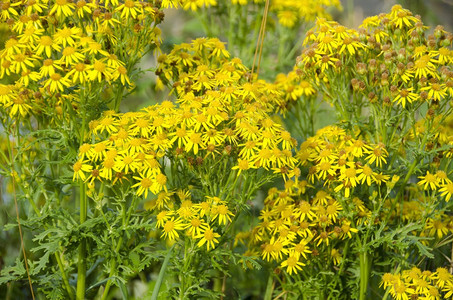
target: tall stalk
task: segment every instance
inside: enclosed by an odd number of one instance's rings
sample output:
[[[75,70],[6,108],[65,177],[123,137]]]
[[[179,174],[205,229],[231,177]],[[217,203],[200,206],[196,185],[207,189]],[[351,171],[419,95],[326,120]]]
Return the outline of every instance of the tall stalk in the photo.
[[[77,281],[76,300],[85,300],[86,274],[86,240],[83,238],[79,246],[78,255],[78,272]],[[80,183],[80,224],[82,224],[86,221],[87,215],[87,204],[86,187],[86,183]]]

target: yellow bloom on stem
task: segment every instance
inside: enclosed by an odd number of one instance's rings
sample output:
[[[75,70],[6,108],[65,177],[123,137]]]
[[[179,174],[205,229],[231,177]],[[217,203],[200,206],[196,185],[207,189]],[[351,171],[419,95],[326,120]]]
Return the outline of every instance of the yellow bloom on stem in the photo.
[[[138,188],[137,189],[136,195],[140,196],[144,193],[145,194],[144,197],[146,198],[148,194],[148,193],[151,189],[153,184],[153,180],[152,179],[147,177],[143,174],[139,174],[141,175],[132,177],[138,181],[135,185],[131,186],[134,188]]]
[[[219,225],[225,224],[226,226],[227,221],[231,222],[232,221],[231,216],[235,216],[234,215],[228,208],[225,204],[219,204],[221,205],[216,205],[212,206],[211,211],[211,212],[213,216],[212,221],[214,221],[218,218]]]
[[[386,164],[387,162],[385,158],[388,156],[388,152],[382,144],[380,144],[370,149],[372,150],[368,150],[364,151],[368,154],[369,154],[366,158],[369,164],[377,163],[376,164],[377,167],[381,168],[383,163]]]
[[[188,233],[192,238],[196,238],[196,236],[198,236],[202,235],[202,231],[204,227],[208,226],[208,225],[204,220],[197,217],[193,217],[195,218],[192,218],[187,226],[188,230],[187,228]]]
[[[11,118],[17,115],[24,117],[28,114],[32,107],[27,103],[25,98],[20,95],[16,95],[9,103],[5,105],[5,107],[10,108],[9,114]]]
[[[425,176],[420,176],[417,178],[422,179],[416,184],[421,185],[425,186],[424,187],[424,190],[426,190],[429,188],[432,190],[437,190],[438,186],[439,188],[439,183],[438,179],[435,174],[431,174],[428,170]]]
[[[288,258],[281,263],[281,267],[286,267],[286,271],[290,276],[293,273],[297,274],[298,269],[299,270],[302,270],[301,266],[305,266],[305,264],[299,261],[299,258],[294,251],[292,252],[290,252]]]
[[[143,14],[143,10],[141,2],[137,2],[132,0],[125,0],[124,3],[117,7],[116,10],[121,12],[121,18],[124,20],[128,19],[130,15],[135,20],[138,15]]]
[[[111,77],[113,72],[111,68],[107,66],[104,62],[105,59],[97,60],[95,59],[92,65],[89,66],[89,68],[88,75],[91,81],[96,81],[101,82],[104,80],[110,80]]]
[[[65,77],[58,73],[53,73],[44,83],[44,87],[48,87],[51,93],[52,92],[63,92],[66,87],[70,87],[72,85],[70,80],[65,76]]]
[[[179,238],[178,230],[184,230],[185,226],[180,218],[175,219],[174,217],[170,217],[172,218],[168,220],[164,223],[163,228],[163,232],[161,236],[163,238],[167,238],[171,241],[175,240],[175,239]]]
[[[435,236],[436,236],[440,239],[446,235],[447,235],[449,230],[448,229],[447,224],[445,224],[441,217],[443,216],[440,216],[435,219],[429,218],[428,217],[425,227],[426,230],[429,230],[429,235],[434,237]]]
[[[196,236],[195,237],[195,238],[200,239],[197,244],[198,247],[201,247],[206,244],[207,248],[208,251],[215,248],[215,244],[219,243],[218,239],[220,236],[218,233],[214,232],[212,228],[208,225],[207,225],[203,228],[203,232]]]
[[[62,0],[56,0],[55,3],[48,14],[50,15],[54,14],[58,17],[62,16],[67,17],[73,15],[73,10],[75,9],[75,5],[72,1]]]
[[[91,165],[85,164],[89,161],[84,161],[80,159],[75,164],[74,162],[73,169],[74,172],[73,177],[73,181],[75,181],[79,179],[79,178],[83,181],[85,181],[86,177],[85,173],[90,172],[91,172],[93,168]]]
[[[445,197],[445,201],[448,202],[452,196],[453,194],[453,184],[452,182],[448,182],[448,183],[441,185],[439,191],[440,192],[442,197]]]
[[[398,94],[393,100],[393,102],[397,102],[397,104],[401,104],[405,109],[406,102],[412,103],[412,102],[416,101],[421,97],[417,94],[412,92],[414,88],[412,87],[405,89],[401,89]]]

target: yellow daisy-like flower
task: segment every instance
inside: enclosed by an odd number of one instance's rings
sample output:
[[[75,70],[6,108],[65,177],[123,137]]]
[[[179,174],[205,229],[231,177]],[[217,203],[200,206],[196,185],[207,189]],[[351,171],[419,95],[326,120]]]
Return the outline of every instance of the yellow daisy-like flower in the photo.
[[[153,180],[152,179],[147,177],[143,174],[139,174],[141,175],[132,177],[138,181],[135,185],[131,186],[134,188],[137,188],[137,195],[140,196],[144,193],[145,194],[144,197],[146,198],[148,194],[148,193],[151,189],[153,184]]]
[[[393,100],[393,102],[397,102],[397,104],[401,104],[405,109],[406,102],[413,103],[411,102],[417,101],[420,97],[418,94],[411,92],[415,89],[412,87],[409,88],[401,90],[398,94]]]
[[[34,51],[36,55],[40,55],[44,53],[50,58],[52,54],[52,51],[59,52],[61,51],[61,47],[53,41],[52,37],[46,35],[42,36],[41,36],[39,41],[36,46],[35,45]]]
[[[121,18],[124,20],[129,18],[130,15],[133,19],[136,19],[139,14],[143,14],[143,9],[141,4],[142,3],[131,0],[125,0],[124,3],[117,7],[116,10],[117,11],[121,12]]]
[[[89,79],[92,81],[96,81],[101,82],[104,80],[110,80],[111,77],[113,73],[111,68],[107,66],[104,59],[99,60],[95,59],[92,65],[89,66],[88,73]]]
[[[299,270],[302,270],[301,266],[305,266],[305,264],[299,261],[299,258],[294,251],[292,252],[290,252],[288,258],[281,263],[281,267],[286,267],[286,271],[290,276],[293,273],[297,274],[298,269]]]
[[[19,115],[23,117],[24,117],[28,114],[31,109],[31,105],[29,105],[23,97],[19,95],[17,95],[7,104],[4,106],[10,109],[9,114],[12,117]]]
[[[366,150],[366,153],[369,154],[366,158],[366,159],[370,165],[371,164],[375,163],[377,167],[381,168],[382,164],[386,164],[387,162],[385,158],[388,156],[388,152],[382,144],[381,144],[374,147],[370,150]]]
[[[453,183],[451,182],[449,182],[441,186],[440,187],[439,192],[440,192],[442,197],[445,197],[445,201],[448,202],[452,196],[453,194]]]
[[[208,225],[206,225],[203,229],[202,233],[198,234],[200,235],[195,236],[195,238],[200,239],[197,244],[198,247],[201,247],[206,244],[207,250],[213,249],[215,248],[215,244],[219,243],[218,239],[220,236],[218,233],[214,232],[212,228]]]
[[[63,92],[66,87],[70,87],[72,85],[70,80],[68,78],[64,77],[58,73],[52,73],[54,74],[50,75],[49,79],[44,82],[44,87],[49,87],[50,92]]]
[[[218,218],[219,225],[225,224],[226,226],[227,221],[231,222],[231,216],[235,216],[234,215],[228,208],[225,204],[220,204],[222,205],[216,205],[212,206],[211,211],[211,213],[213,216],[212,220],[214,221]]]
[[[424,190],[426,190],[429,188],[432,190],[437,190],[437,189],[439,186],[439,181],[435,174],[431,174],[428,170],[425,176],[420,176],[417,178],[422,179],[416,184],[424,186]]]
[[[49,15],[55,14],[58,17],[63,16],[68,17],[72,15],[73,15],[73,11],[75,7],[75,5],[72,1],[62,0],[56,0],[49,13]]]
[[[175,239],[179,238],[178,230],[184,230],[185,227],[182,220],[179,218],[175,219],[174,217],[170,217],[172,218],[166,221],[163,225],[163,226],[162,230],[163,232],[161,236],[163,238],[167,238],[171,241],[175,240]]]
[[[82,160],[78,160],[75,164],[74,162],[73,169],[74,172],[73,177],[73,181],[80,179],[83,181],[85,181],[86,177],[85,173],[90,172],[91,172],[93,168],[91,165],[85,164],[89,161],[85,160],[85,161]]]

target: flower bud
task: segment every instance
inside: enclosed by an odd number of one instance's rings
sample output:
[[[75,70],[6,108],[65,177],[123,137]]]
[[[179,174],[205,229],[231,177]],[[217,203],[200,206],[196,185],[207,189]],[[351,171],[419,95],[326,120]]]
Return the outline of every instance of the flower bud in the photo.
[[[367,72],[367,67],[365,63],[357,63],[356,68],[358,74],[363,75]]]

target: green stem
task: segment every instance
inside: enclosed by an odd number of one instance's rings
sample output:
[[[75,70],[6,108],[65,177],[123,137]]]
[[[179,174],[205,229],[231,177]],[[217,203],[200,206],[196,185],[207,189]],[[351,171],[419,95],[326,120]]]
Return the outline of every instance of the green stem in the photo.
[[[68,294],[70,299],[74,299],[74,295],[68,280],[68,278],[65,271],[64,266],[60,257],[60,253],[59,251],[55,253],[55,257],[57,261],[62,277],[64,285]]]
[[[362,249],[360,253],[360,284],[359,299],[361,300],[365,300],[367,295],[367,291],[369,276],[369,263],[368,259],[369,259],[368,255],[365,249]]]
[[[78,256],[78,274],[77,281],[76,300],[85,300],[86,274],[86,240],[83,238],[79,247]],[[86,187],[86,183],[80,183],[80,224],[82,224],[86,221],[87,215],[87,204]]]
[[[263,300],[270,300],[272,299],[273,289],[274,286],[272,272],[270,272],[268,279],[265,293],[264,298]]]
[[[158,276],[153,292],[151,298],[151,300],[157,300],[159,292],[165,273],[173,250],[176,244],[176,242],[168,251]]]

